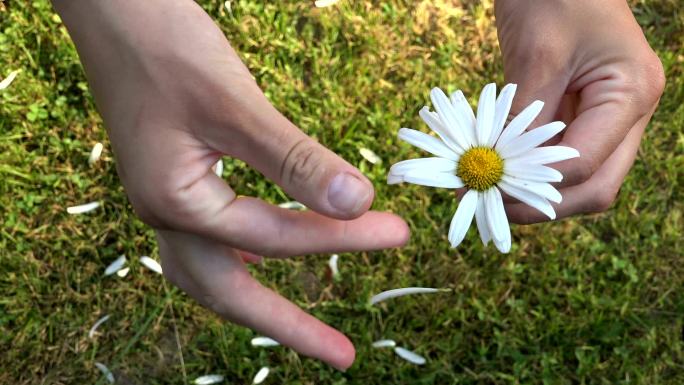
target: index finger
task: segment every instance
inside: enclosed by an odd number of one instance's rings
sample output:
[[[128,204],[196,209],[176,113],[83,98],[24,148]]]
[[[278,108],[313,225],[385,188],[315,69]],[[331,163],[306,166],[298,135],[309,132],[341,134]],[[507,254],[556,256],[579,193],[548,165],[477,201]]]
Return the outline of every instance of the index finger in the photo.
[[[286,299],[269,289],[264,287],[249,274],[236,250],[213,241],[192,234],[168,231],[158,231],[159,246],[165,275],[178,286],[199,302],[225,319],[250,328],[279,342],[307,356],[319,359],[341,370],[348,368],[354,362],[355,350],[349,339],[343,334],[310,315]]]

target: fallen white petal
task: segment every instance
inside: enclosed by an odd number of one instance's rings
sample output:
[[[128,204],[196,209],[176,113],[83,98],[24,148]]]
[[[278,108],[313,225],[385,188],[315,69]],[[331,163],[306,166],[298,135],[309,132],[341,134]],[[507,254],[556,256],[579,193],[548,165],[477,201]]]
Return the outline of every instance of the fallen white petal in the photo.
[[[307,207],[301,203],[296,201],[292,201],[288,202],[282,203],[278,205],[281,209],[282,208],[293,210],[305,210]]]
[[[382,159],[374,152],[371,150],[367,148],[360,148],[359,151],[363,158],[367,160],[369,162],[373,164],[377,164],[382,163]]]
[[[98,327],[103,323],[107,321],[110,317],[110,315],[105,315],[97,321],[96,322],[91,328],[88,333],[88,337],[92,339]]]
[[[104,275],[108,276],[117,272],[122,269],[126,262],[126,257],[125,255],[121,255],[109,265],[107,267],[105,270]]]
[[[126,277],[130,270],[130,268],[128,267],[121,269],[116,272],[117,276],[122,277],[120,278]]]
[[[99,369],[106,378],[106,379],[110,384],[114,384],[115,383],[115,379],[112,372],[103,364],[98,362],[95,362],[95,366]]]
[[[395,347],[397,343],[393,340],[389,339],[382,339],[384,340],[379,340],[372,343],[372,347],[375,348]]]
[[[194,380],[194,384],[199,385],[209,385],[218,383],[223,381],[225,376],[216,374],[211,374],[209,375],[205,375],[198,377]]]
[[[232,14],[232,5],[230,0],[228,0],[224,2],[224,4],[225,8],[229,11],[228,12]]]
[[[257,373],[254,378],[252,383],[255,384],[259,384],[263,382],[269,374],[270,370],[268,367],[262,367]]]
[[[385,291],[373,296],[370,300],[371,305],[373,305],[386,300],[397,297],[415,294],[436,293],[442,291],[448,291],[448,289],[427,288],[423,287],[409,287],[405,288],[393,289]]]
[[[88,160],[88,164],[92,165],[100,159],[103,149],[103,144],[99,142],[97,142],[92,149]]]
[[[339,274],[338,265],[338,261],[339,255],[337,254],[333,254],[330,258],[328,264],[330,268],[333,278],[338,276]]]
[[[7,77],[1,81],[0,82],[0,90],[4,90],[5,89],[12,83],[21,70],[13,70]]]
[[[327,7],[335,4],[341,0],[316,0],[315,2],[315,6],[320,8],[325,7]]]
[[[94,210],[99,207],[101,203],[97,201],[93,202],[91,202],[86,204],[68,207],[67,207],[66,211],[70,214],[80,214],[89,212]]]
[[[223,161],[224,160],[220,159],[212,166],[212,169],[217,176],[222,177],[223,170],[224,166]]]
[[[140,262],[148,268],[153,271],[157,273],[162,274],[162,268],[160,264],[155,260],[147,256],[143,256],[141,257],[140,258]]]
[[[411,351],[401,347],[395,347],[394,350],[396,354],[407,361],[417,365],[422,365],[426,363],[426,359],[423,357]]]
[[[281,344],[277,341],[271,338],[267,337],[256,337],[251,340],[251,344],[252,346],[265,347],[277,346]]]

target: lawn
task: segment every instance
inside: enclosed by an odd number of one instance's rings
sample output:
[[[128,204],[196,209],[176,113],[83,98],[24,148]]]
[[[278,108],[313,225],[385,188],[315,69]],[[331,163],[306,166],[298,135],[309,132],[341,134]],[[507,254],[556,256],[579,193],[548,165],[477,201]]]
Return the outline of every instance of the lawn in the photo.
[[[328,255],[303,256],[286,260],[268,260],[250,269],[258,279],[349,336],[358,348],[356,364],[344,373],[282,347],[252,348],[253,331],[222,321],[138,262],[141,255],[159,258],[152,230],[136,218],[117,176],[113,155],[72,42],[47,0],[16,2],[0,10],[0,79],[21,68],[15,81],[0,96],[0,384],[48,384],[107,383],[93,363],[102,361],[112,369],[119,384],[184,384],[205,373],[225,374],[228,383],[249,383],[261,365],[272,368],[267,384],[684,384],[684,265],[680,263],[684,246],[684,10],[678,0],[632,0],[634,13],[664,65],[667,79],[666,91],[643,140],[639,155],[613,207],[604,213],[531,226],[512,226],[514,249],[507,256],[482,245],[473,228],[459,248],[450,249],[445,235],[458,201],[450,191],[410,185],[387,186],[384,179],[391,163],[420,155],[419,150],[396,140],[399,127],[427,128],[418,119],[418,110],[429,101],[429,88],[462,89],[471,99],[485,83],[504,80],[490,0],[346,1],[325,10],[315,8],[312,1],[265,2],[249,0],[231,1],[231,12],[219,1],[200,1],[225,32],[273,104],[304,131],[361,169],[376,187],[375,209],[394,211],[407,220],[413,233],[406,248],[340,255],[340,278],[332,281],[327,274]],[[224,178],[241,194],[257,196],[276,204],[290,200],[279,188],[240,161],[225,158]],[[451,292],[399,298],[371,308],[367,300],[377,292],[406,285],[451,288]],[[379,338],[390,338],[428,358],[425,366],[415,366],[398,358],[390,349],[372,349],[370,344]],[[131,271],[127,277],[103,276],[104,268],[121,254],[127,254]],[[103,202],[102,208],[84,215],[67,215],[65,207],[96,200]],[[88,166],[89,149],[98,141],[105,144],[102,160]],[[363,146],[375,151],[384,161],[373,166],[358,153]],[[91,325],[106,313],[112,315],[92,339],[87,336]]]

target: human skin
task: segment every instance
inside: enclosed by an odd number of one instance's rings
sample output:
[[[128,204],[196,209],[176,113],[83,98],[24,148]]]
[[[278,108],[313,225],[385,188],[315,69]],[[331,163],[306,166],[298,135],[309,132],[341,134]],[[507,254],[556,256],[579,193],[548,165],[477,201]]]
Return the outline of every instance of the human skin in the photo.
[[[503,57],[505,82],[518,84],[517,93],[511,110],[514,115],[536,99],[546,103],[533,128],[559,118],[569,125],[553,143],[573,147],[579,151],[580,157],[551,165],[565,176],[559,187],[564,201],[554,205],[558,218],[584,213],[602,212],[610,208],[636,156],[641,138],[663,92],[665,80],[661,62],[649,45],[626,2],[622,0],[500,0],[495,3],[496,26]],[[548,217],[526,205],[509,200],[505,208],[511,221],[524,224],[547,221]]]
[[[165,276],[195,299],[228,320],[250,327],[302,353],[343,369],[351,365],[355,355],[352,343],[341,333],[319,321],[251,278],[243,260],[258,261],[260,255],[280,257],[320,252],[371,250],[400,246],[408,240],[407,224],[393,214],[368,211],[374,196],[371,184],[358,170],[302,133],[270,104],[215,23],[191,0],[134,0],[94,1],[52,0],[77,47],[117,159],[117,169],[133,206],[140,218],[156,230]],[[661,68],[624,1],[564,1],[553,7],[554,1],[499,0],[495,7],[507,81],[519,84],[514,113],[536,98],[548,103],[539,125],[561,113],[570,124],[561,141],[580,150],[582,158],[557,165],[566,176],[563,187],[564,202],[555,207],[560,216],[607,209],[633,161],[643,130],[664,87]],[[251,197],[239,197],[209,169],[222,155],[242,159],[313,210],[306,212],[288,212]],[[506,207],[511,220],[526,223],[540,221],[542,216],[525,206],[511,202]],[[593,18],[610,19],[611,28],[586,22]]]
[[[219,28],[197,4],[189,0],[144,0],[89,1],[55,0],[54,4],[75,43],[117,159],[117,170],[133,207],[142,220],[156,229],[164,275],[196,300],[227,319],[249,327],[305,354],[344,370],[352,364],[356,352],[346,336],[308,314],[251,278],[242,260],[258,261],[259,256],[280,257],[305,254],[383,249],[403,245],[409,237],[406,223],[394,214],[368,211],[373,199],[373,187],[360,171],[303,133],[270,104]],[[251,197],[239,197],[210,168],[222,155],[242,159],[312,210],[305,212],[288,211]]]

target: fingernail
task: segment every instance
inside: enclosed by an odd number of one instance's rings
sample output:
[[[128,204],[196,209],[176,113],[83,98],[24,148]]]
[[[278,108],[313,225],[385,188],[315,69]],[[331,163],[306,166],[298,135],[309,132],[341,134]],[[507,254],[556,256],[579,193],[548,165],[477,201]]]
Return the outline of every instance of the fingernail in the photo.
[[[365,205],[371,192],[370,187],[363,181],[349,173],[340,173],[333,179],[328,188],[328,200],[332,207],[342,212],[349,213],[354,213]]]

